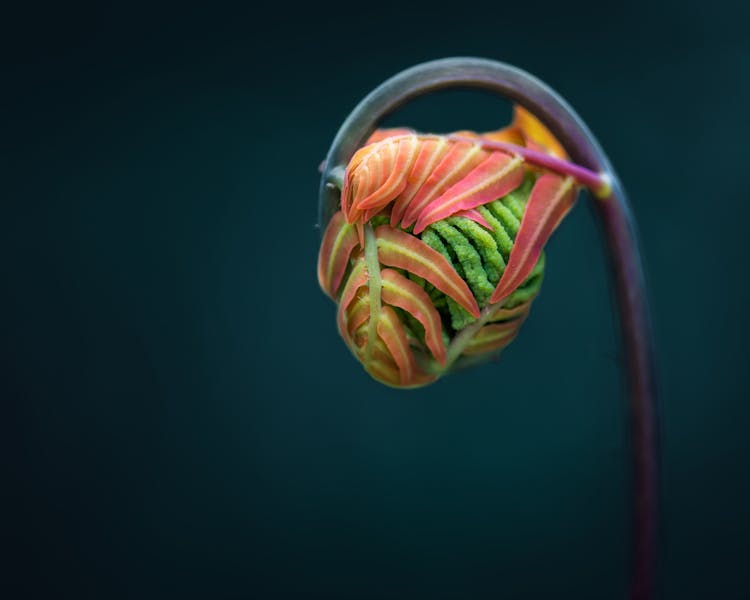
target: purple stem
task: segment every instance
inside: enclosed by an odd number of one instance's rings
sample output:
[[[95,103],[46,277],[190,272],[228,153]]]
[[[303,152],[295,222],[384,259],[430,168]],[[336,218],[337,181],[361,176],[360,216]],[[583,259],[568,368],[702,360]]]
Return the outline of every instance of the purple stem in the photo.
[[[456,87],[485,89],[517,102],[537,117],[555,136],[578,167],[599,181],[610,185],[592,189],[596,197],[592,205],[602,228],[609,253],[613,285],[617,302],[630,408],[630,432],[632,459],[633,510],[633,536],[632,575],[630,597],[634,600],[648,600],[654,596],[657,531],[658,486],[656,385],[650,317],[635,224],[624,192],[606,156],[587,127],[570,106],[547,85],[524,71],[500,62],[473,58],[448,58],[418,65],[402,72],[383,83],[360,102],[341,127],[329,151],[320,187],[319,222],[322,231],[338,207],[339,192],[328,184],[332,171],[345,165],[385,116],[410,100],[433,91]]]
[[[483,139],[477,139],[453,135],[448,135],[449,139],[479,144],[483,148],[489,150],[500,150],[521,156],[525,161],[550,170],[559,174],[571,176],[580,184],[588,188],[598,197],[607,197],[611,191],[611,184],[607,174],[594,172],[578,165],[546,153],[509,143]]]

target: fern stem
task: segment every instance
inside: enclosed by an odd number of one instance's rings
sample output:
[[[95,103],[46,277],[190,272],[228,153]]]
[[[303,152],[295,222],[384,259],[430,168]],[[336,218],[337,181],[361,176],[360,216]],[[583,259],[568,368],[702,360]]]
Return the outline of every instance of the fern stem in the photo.
[[[320,188],[319,221],[322,230],[337,209],[339,196],[335,187],[328,187],[330,174],[337,166],[345,165],[385,116],[412,99],[434,91],[459,87],[484,89],[510,99],[525,107],[545,125],[563,146],[575,164],[597,176],[603,185],[597,187],[592,179],[591,189],[597,199],[592,204],[604,234],[604,241],[609,253],[614,292],[617,302],[630,405],[630,432],[632,459],[633,512],[633,535],[632,574],[630,596],[633,600],[648,600],[654,596],[657,531],[658,486],[656,382],[650,315],[635,223],[625,194],[606,156],[589,130],[571,107],[547,85],[524,71],[500,62],[474,58],[448,58],[418,65],[396,75],[371,92],[352,112],[337,133],[327,157]]]

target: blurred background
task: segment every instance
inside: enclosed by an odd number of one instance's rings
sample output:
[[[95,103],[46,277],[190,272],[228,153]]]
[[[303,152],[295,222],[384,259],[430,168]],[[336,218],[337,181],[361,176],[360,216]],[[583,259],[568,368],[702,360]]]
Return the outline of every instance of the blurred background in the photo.
[[[629,192],[641,231],[655,321],[660,376],[663,514],[659,597],[748,599],[750,540],[750,377],[746,362],[748,283],[744,257],[750,208],[746,189],[750,56],[747,5],[726,0],[708,3],[635,0],[627,3],[372,4],[193,8],[183,4],[36,6],[4,17],[0,245],[3,457],[4,545],[0,597],[15,598],[624,598],[629,572],[629,497],[626,413],[605,262],[586,194],[548,245],[547,279],[521,334],[499,361],[407,393],[374,383],[347,352],[335,329],[334,308],[316,282],[318,166],[343,119],[367,92],[394,73],[419,62],[454,55],[482,56],[512,63],[538,76],[559,91],[585,119],[608,153]],[[431,131],[499,128],[511,117],[508,103],[480,93],[455,91],[417,100],[388,121]]]

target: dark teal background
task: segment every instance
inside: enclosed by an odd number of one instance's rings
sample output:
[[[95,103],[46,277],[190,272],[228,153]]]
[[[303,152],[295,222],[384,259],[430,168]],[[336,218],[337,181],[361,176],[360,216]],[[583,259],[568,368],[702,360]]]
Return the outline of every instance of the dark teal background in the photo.
[[[382,80],[417,62],[453,55],[475,55],[511,62],[541,77],[571,102],[603,144],[629,191],[642,234],[655,319],[661,388],[663,499],[660,598],[749,598],[750,514],[750,380],[747,357],[748,108],[750,104],[750,15],[743,2],[636,2],[431,5],[422,9],[369,3],[200,10],[182,5],[32,8],[4,19],[0,246],[2,371],[3,539],[8,551],[0,583],[2,598],[456,598],[624,598],[627,582],[629,499],[626,418],[605,264],[586,195],[548,244],[548,278],[522,333],[500,361],[407,393],[375,384],[349,355],[335,331],[334,307],[316,283],[318,166],[341,122],[360,99]],[[510,117],[506,103],[477,93],[452,92],[417,101],[391,121],[430,130],[498,128]]]

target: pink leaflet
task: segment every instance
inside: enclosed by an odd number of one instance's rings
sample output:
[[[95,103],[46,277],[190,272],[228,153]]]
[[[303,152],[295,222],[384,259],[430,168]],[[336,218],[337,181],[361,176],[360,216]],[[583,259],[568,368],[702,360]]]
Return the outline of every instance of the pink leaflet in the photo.
[[[386,265],[404,269],[423,278],[452,298],[472,315],[478,318],[480,312],[477,302],[465,281],[461,278],[449,262],[438,252],[416,237],[386,225],[382,225],[375,230],[380,262]]]
[[[351,253],[358,243],[357,235],[355,229],[347,223],[344,214],[340,211],[334,214],[325,231],[319,253],[318,264],[318,280],[321,287],[331,298],[335,297],[348,264]]]
[[[537,181],[532,190],[505,270],[491,298],[491,303],[497,303],[513,292],[527,277],[536,263],[544,245],[558,224],[571,208],[576,198],[575,181],[570,177],[565,178],[546,172]]]
[[[426,227],[435,222],[446,218],[459,211],[472,209],[502,197],[514,190],[522,183],[524,176],[523,159],[498,151],[491,153],[478,165],[438,197],[427,204],[419,215],[414,230],[415,235],[421,233]]]
[[[382,339],[399,368],[400,380],[401,385],[408,385],[413,379],[417,369],[414,356],[409,345],[403,325],[400,321],[394,310],[390,306],[384,305],[381,309],[380,317],[377,324],[377,332],[380,338]]]
[[[403,276],[393,269],[385,269],[381,271],[382,285],[382,297],[385,302],[403,309],[411,314],[421,323],[425,330],[425,343],[435,358],[444,366],[446,359],[446,350],[442,335],[442,328],[440,316],[427,293],[417,284]]]
[[[429,175],[424,183],[409,204],[402,219],[402,227],[409,227],[416,221],[427,207],[453,185],[461,180],[486,158],[487,154],[478,144],[465,141],[453,141],[448,152],[437,166]]]
[[[467,218],[475,222],[481,226],[491,231],[492,229],[491,225],[487,221],[484,216],[475,209],[470,209],[466,210],[461,210],[455,213],[451,216],[458,216]]]

